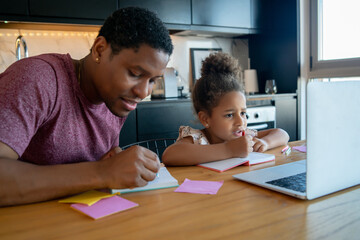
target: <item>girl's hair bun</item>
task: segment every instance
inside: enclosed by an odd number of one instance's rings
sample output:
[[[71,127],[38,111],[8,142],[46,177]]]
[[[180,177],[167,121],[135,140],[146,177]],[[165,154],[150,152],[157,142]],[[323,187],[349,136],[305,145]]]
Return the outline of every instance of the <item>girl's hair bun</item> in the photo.
[[[225,53],[219,52],[215,52],[217,53],[212,53],[203,61],[201,71],[201,76],[206,78],[207,76],[214,75],[226,75],[230,74],[231,75],[235,75],[239,74],[239,67],[238,62],[236,59]]]

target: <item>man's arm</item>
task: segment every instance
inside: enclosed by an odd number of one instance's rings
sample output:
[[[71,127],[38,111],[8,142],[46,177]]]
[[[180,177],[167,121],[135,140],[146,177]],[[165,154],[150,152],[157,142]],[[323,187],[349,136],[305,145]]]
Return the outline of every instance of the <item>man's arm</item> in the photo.
[[[108,188],[126,188],[146,185],[148,181],[153,180],[160,166],[159,160],[156,154],[147,149],[137,146],[118,153],[108,155],[97,162],[88,162],[42,166],[31,164],[17,160],[18,156],[14,150],[4,143],[0,142],[0,206],[23,204],[48,200],[93,189]]]

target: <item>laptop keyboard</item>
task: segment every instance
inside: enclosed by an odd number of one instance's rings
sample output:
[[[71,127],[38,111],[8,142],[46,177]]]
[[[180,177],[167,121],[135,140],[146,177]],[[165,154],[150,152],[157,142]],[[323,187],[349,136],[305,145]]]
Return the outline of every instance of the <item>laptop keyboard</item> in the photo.
[[[282,178],[266,182],[266,183],[281,187],[304,193],[306,190],[306,172],[298,174],[291,176]]]

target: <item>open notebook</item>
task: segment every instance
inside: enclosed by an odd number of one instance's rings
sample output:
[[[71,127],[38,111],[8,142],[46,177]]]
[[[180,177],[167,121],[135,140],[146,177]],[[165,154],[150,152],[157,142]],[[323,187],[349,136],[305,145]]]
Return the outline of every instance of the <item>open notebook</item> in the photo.
[[[154,180],[149,182],[146,186],[129,189],[112,189],[111,192],[114,193],[125,193],[152,190],[175,187],[179,186],[178,182],[170,173],[167,169],[166,167],[161,167],[158,173],[158,175]]]
[[[275,160],[275,155],[255,152],[251,152],[247,157],[243,158],[233,158],[222,160],[198,164],[198,166],[212,170],[220,172],[223,172],[232,168],[236,167],[240,165],[253,165],[271,161]]]
[[[355,185],[360,184],[360,162],[358,149],[360,145],[360,111],[358,111],[360,104],[360,81],[350,81],[346,82],[310,82],[307,86],[306,124],[307,142],[307,159],[277,166],[267,168],[234,175],[234,178],[300,198],[309,200],[323,196]]]

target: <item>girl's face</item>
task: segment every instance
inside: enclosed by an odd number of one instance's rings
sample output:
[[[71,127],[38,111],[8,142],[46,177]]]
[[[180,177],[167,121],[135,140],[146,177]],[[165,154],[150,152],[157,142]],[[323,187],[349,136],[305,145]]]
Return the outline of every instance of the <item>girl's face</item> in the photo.
[[[212,144],[217,143],[221,143],[233,139],[238,138],[242,135],[245,130],[247,126],[246,109],[246,99],[243,93],[236,91],[231,92],[227,93],[221,98],[219,103],[216,107],[212,109],[212,115],[207,117],[207,130],[206,130],[209,134],[210,139],[209,139]]]

